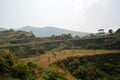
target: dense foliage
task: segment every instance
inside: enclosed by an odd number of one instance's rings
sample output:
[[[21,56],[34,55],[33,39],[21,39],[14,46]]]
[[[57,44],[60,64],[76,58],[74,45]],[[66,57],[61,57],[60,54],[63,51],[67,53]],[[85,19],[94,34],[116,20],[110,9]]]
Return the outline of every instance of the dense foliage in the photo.
[[[48,51],[55,50],[55,51],[57,50],[58,51],[66,49],[120,49],[120,37],[110,36],[112,37],[107,37],[91,38],[80,39],[64,40],[56,41],[44,42],[40,42],[25,44],[6,45],[0,46],[0,49],[8,49],[18,57],[21,58],[29,57],[33,55],[39,55],[43,54]]]
[[[109,54],[97,55],[93,56],[77,57],[73,57],[60,61],[56,62],[55,64],[57,65],[66,71],[71,73],[71,75],[72,75],[78,79],[79,80],[120,80],[120,54],[118,54],[112,53],[114,54]]]
[[[20,61],[8,50],[0,50],[0,80],[66,80],[66,79],[62,73],[59,73],[49,69],[45,68],[43,68],[43,67],[32,62],[26,62]]]

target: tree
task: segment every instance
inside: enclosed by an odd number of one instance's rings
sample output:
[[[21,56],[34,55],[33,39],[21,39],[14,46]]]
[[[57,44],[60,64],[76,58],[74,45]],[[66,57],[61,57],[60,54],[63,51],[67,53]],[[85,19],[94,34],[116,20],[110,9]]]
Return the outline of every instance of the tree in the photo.
[[[108,33],[111,34],[113,34],[113,30],[111,29],[109,29]]]
[[[92,33],[91,33],[88,35],[91,39],[91,37],[95,37],[96,36]]]
[[[81,38],[77,35],[76,34],[75,39],[78,39]]]
[[[115,33],[120,33],[120,27],[118,30],[117,29]]]
[[[62,34],[63,39],[66,39],[64,40],[68,39],[72,39],[72,35],[70,33],[68,34]]]
[[[22,80],[29,80],[30,76],[31,78],[30,74],[30,70],[28,66],[26,66],[28,65],[22,62],[20,62],[18,63],[13,66],[12,67],[12,68],[14,72],[12,75],[13,77],[18,78]]]
[[[11,72],[11,67],[15,64],[17,60],[14,56],[9,50],[1,49],[0,52],[0,75],[4,75],[12,73]]]
[[[55,40],[55,35],[51,35],[50,39],[51,37],[51,40]]]
[[[100,33],[97,33],[101,36],[103,36],[105,32],[104,33],[104,29],[99,29],[98,32]]]
[[[9,31],[14,32],[14,31],[11,27]]]

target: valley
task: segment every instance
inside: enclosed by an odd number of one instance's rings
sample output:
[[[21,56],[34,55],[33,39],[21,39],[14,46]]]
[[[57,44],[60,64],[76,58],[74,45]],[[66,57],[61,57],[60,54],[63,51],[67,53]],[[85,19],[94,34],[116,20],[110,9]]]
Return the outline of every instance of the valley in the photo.
[[[120,0],[0,0],[0,80],[120,80]]]

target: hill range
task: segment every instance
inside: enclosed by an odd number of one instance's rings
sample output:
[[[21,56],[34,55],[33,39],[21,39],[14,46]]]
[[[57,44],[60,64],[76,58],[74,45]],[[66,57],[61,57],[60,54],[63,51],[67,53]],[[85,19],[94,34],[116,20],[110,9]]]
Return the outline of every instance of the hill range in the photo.
[[[38,28],[40,27],[26,26],[25,26],[16,30],[20,30],[30,32],[32,31],[35,36],[38,37],[48,37],[52,35],[56,35],[67,34],[69,33],[73,35],[71,36],[76,36],[76,35],[81,37],[86,35],[90,33],[82,32],[74,31],[63,29],[58,28],[49,26]],[[0,31],[6,30],[8,29],[0,28]]]

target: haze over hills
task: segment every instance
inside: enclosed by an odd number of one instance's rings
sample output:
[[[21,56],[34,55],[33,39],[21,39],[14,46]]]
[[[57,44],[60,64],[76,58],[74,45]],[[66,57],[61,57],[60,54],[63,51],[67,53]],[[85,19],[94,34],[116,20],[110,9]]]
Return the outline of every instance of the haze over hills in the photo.
[[[7,30],[8,29],[0,28],[0,32],[1,31]]]
[[[71,34],[74,36],[76,35],[80,36],[84,36],[90,33],[82,32],[72,31],[64,29],[62,29],[54,27],[48,26],[40,28],[36,27],[28,26],[26,26],[21,28],[18,30],[28,31],[28,32],[32,31],[37,37],[47,37],[53,35],[58,35],[70,33]]]
[[[35,36],[38,37],[48,37],[52,35],[56,35],[67,34],[69,33],[73,35],[71,36],[76,36],[77,35],[81,37],[86,35],[90,33],[85,32],[81,32],[68,30],[54,27],[48,26],[39,28],[39,27],[28,26],[24,26],[24,27],[17,29],[13,29],[16,30],[20,30],[30,32],[32,31]],[[0,31],[8,30],[10,29],[0,28]]]

